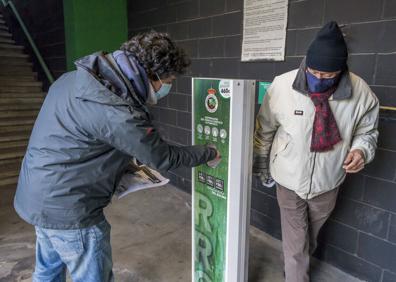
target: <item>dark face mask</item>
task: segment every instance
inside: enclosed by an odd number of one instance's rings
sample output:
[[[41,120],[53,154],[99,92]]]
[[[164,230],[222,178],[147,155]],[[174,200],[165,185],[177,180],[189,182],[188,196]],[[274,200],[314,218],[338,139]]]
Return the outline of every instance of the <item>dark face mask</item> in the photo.
[[[322,93],[327,91],[331,88],[337,85],[340,75],[339,73],[335,78],[320,79],[315,76],[308,71],[306,71],[307,84],[308,86],[309,92],[314,93]]]

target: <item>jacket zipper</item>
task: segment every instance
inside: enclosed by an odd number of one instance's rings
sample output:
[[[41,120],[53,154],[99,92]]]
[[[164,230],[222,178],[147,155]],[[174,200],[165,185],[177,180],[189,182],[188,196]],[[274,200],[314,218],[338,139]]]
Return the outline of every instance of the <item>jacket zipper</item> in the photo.
[[[313,180],[313,176],[315,167],[316,159],[316,151],[314,154],[314,159],[313,166],[311,174],[311,179],[310,184],[309,191],[307,195],[306,200],[308,200],[308,198],[311,192]]]

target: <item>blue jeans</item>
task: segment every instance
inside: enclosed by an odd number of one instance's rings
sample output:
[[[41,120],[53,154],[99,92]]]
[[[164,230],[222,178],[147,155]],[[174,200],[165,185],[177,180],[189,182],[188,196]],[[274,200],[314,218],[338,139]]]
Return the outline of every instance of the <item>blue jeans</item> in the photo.
[[[36,264],[35,271],[33,275],[33,282],[62,282],[66,281],[66,267],[71,276],[73,282],[105,282],[114,281],[112,269],[112,260],[110,240],[110,224],[105,220],[98,224],[87,228],[70,230],[58,230],[35,227],[37,236],[36,247]]]

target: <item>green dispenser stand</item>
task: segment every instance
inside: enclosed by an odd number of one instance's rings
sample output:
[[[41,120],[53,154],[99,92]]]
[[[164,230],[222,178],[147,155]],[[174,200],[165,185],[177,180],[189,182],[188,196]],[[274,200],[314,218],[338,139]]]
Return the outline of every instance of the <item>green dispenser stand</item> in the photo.
[[[202,165],[193,169],[192,212],[192,282],[240,282],[247,281],[249,222],[250,216],[251,173],[254,119],[255,81],[207,78],[192,78],[192,132],[193,144],[214,144],[221,153],[222,159],[217,168],[212,168],[206,165]]]

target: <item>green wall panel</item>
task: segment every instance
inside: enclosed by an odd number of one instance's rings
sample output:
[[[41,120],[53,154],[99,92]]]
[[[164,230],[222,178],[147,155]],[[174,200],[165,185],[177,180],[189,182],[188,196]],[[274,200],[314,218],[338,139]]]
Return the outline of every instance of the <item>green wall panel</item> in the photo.
[[[110,1],[100,0],[63,0],[64,9],[65,29],[66,53],[68,71],[74,69],[74,61],[81,57],[100,50],[107,51],[118,49],[121,44],[127,40],[128,31],[127,16],[127,5],[126,0],[114,0]]]

